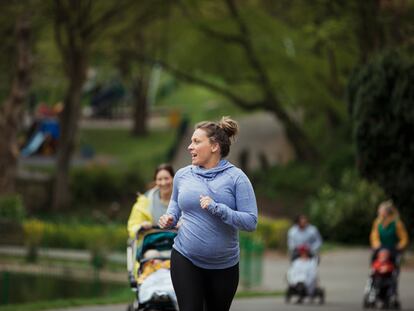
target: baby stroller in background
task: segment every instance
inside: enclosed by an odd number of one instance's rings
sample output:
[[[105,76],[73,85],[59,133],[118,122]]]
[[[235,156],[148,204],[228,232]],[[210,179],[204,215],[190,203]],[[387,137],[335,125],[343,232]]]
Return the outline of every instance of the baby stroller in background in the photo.
[[[319,256],[311,254],[309,248],[305,245],[301,245],[295,250],[298,256],[293,256],[291,264],[287,272],[286,279],[287,277],[288,288],[286,289],[285,298],[286,303],[289,303],[293,295],[298,297],[297,303],[303,303],[305,298],[309,298],[310,302],[313,302],[316,297],[322,305],[325,301],[325,293],[324,289],[318,286],[318,272]]]
[[[169,270],[161,269],[152,273],[142,282],[138,281],[143,272],[143,268],[145,264],[149,259],[144,258],[144,254],[149,250],[157,250],[161,256],[155,258],[162,261],[170,259],[172,247],[177,231],[161,229],[155,226],[151,229],[147,230],[138,230],[136,238],[129,241],[127,249],[127,267],[129,280],[131,288],[135,295],[135,299],[133,303],[128,306],[128,311],[142,311],[153,310],[178,311],[178,306],[171,280]]]
[[[381,304],[382,309],[394,309],[398,310],[402,308],[398,296],[398,282],[401,257],[401,253],[385,249],[375,250],[371,260],[371,271],[364,290],[363,305],[364,309],[372,308],[374,309]],[[381,273],[377,270],[381,269],[381,260],[385,270]]]

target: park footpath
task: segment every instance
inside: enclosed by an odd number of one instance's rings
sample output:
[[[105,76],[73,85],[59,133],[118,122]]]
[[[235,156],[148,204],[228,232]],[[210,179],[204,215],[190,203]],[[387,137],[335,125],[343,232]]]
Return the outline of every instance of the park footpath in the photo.
[[[321,309],[330,310],[361,310],[363,291],[369,272],[370,251],[365,248],[338,248],[322,254],[319,274],[320,278],[320,285],[326,289],[326,302],[325,306],[313,305],[302,306],[294,304],[290,305],[285,304],[282,297],[248,298],[235,299],[230,311],[242,311],[253,310],[257,311],[278,310],[303,310],[307,308],[312,311]],[[262,285],[256,290],[271,291],[284,291],[286,287],[285,275],[289,265],[289,261],[286,255],[271,251],[264,254],[263,261],[263,270]],[[404,310],[414,310],[414,253],[406,253],[406,264],[402,267],[400,283],[400,298]],[[73,251],[49,249],[41,249],[39,253],[42,257],[46,256],[76,260],[90,260],[90,254],[85,251]],[[125,305],[109,305],[111,306],[79,307],[61,310],[72,311],[96,311],[101,310],[121,311],[125,310]],[[102,271],[101,278],[114,281],[127,282],[126,271],[116,272]],[[0,247],[0,255],[24,255],[25,251],[22,247]],[[109,255],[110,260],[121,263],[125,261],[125,255],[121,253],[114,253]],[[26,269],[25,266],[20,265],[20,269]],[[47,268],[51,272],[51,267]]]

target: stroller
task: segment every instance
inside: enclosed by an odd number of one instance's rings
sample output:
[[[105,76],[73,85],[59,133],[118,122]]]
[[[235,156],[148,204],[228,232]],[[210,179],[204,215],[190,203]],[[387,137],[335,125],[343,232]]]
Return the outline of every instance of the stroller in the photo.
[[[371,260],[372,262],[372,268],[364,289],[363,308],[367,309],[371,308],[375,309],[379,304],[384,309],[394,309],[398,310],[402,308],[398,297],[398,293],[397,289],[398,285],[399,269],[401,258],[401,254],[384,249],[379,250],[374,252]],[[375,261],[384,251],[389,253],[389,268],[382,273],[380,273],[376,270]]]
[[[173,242],[177,232],[176,230],[167,230],[154,227],[152,229],[146,230],[138,230],[136,238],[129,241],[127,249],[127,267],[130,286],[135,295],[134,302],[128,306],[128,311],[146,311],[153,310],[178,311],[178,306],[177,301],[170,276],[169,263]],[[144,270],[145,265],[151,260],[157,260],[157,262],[168,263],[168,269],[165,264],[163,268],[155,271],[148,275]],[[151,252],[156,252],[159,256],[150,258],[146,258],[146,254]]]
[[[304,299],[308,297],[311,303],[317,297],[320,305],[325,302],[325,293],[324,289],[318,286],[318,271],[319,257],[316,255],[311,255],[308,246],[302,245],[296,250],[299,256],[292,258],[292,261],[286,276],[288,286],[285,293],[285,300],[288,304],[293,296],[297,296],[298,298],[297,303],[303,303]]]

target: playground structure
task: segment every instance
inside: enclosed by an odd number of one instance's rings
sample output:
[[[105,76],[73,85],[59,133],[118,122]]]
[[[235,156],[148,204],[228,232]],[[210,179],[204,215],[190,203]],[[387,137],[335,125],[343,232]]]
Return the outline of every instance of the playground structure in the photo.
[[[54,155],[56,153],[60,132],[60,127],[58,119],[58,115],[63,110],[63,106],[60,102],[53,107],[49,107],[44,104],[40,104],[35,114],[34,120],[28,131],[25,141],[21,150],[21,155],[24,157],[28,157],[36,154],[40,154],[46,156]]]

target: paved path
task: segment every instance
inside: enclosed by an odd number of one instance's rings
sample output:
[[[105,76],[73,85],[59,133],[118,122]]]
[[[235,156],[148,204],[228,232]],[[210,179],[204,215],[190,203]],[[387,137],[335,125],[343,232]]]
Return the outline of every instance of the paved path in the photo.
[[[286,305],[282,297],[268,298],[262,298],[236,299],[232,306],[231,311],[266,311],[277,310],[281,311],[285,310],[289,311],[304,310],[333,310],[338,311],[361,310],[362,294],[363,290],[368,274],[368,269],[369,251],[365,249],[340,249],[342,250],[332,251],[323,255],[320,270],[321,285],[326,288],[326,304],[322,306],[317,304],[313,305],[308,304],[302,305]],[[263,287],[270,290],[283,290],[285,287],[284,276],[288,266],[288,261],[284,256],[280,256],[274,253],[266,255],[264,263],[264,270]],[[403,310],[410,310],[414,311],[414,269],[404,268],[402,270],[400,284],[400,294]],[[67,309],[61,309],[68,311],[125,311],[126,305],[112,305],[110,306],[103,306],[79,308]]]
[[[286,163],[294,157],[292,149],[285,136],[283,128],[278,120],[272,114],[264,112],[257,112],[235,119],[239,122],[240,131],[236,138],[236,143],[232,144],[231,150],[229,156],[227,157],[229,161],[238,166],[242,166],[240,162],[241,153],[247,152],[247,168],[251,170],[261,168],[263,157],[267,163],[271,165]],[[187,148],[190,142],[194,128],[191,125],[187,130],[178,148],[172,164],[177,169],[189,165],[191,161],[189,152]]]

